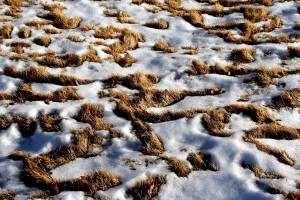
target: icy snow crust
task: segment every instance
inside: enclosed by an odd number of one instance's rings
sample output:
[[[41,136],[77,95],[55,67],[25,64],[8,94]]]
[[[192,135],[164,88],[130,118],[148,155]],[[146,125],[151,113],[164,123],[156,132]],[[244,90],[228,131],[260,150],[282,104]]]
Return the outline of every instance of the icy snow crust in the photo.
[[[89,197],[82,191],[61,191],[57,194],[52,195],[53,199],[92,199],[98,197],[106,197],[110,199],[129,199],[133,198],[125,192],[139,181],[155,175],[160,175],[166,177],[166,183],[161,186],[154,199],[284,199],[284,194],[270,194],[267,190],[268,186],[276,186],[287,193],[299,190],[297,183],[300,179],[300,139],[288,140],[278,140],[270,138],[259,138],[259,142],[286,152],[294,161],[293,165],[284,164],[274,156],[259,150],[255,144],[244,141],[247,132],[262,125],[242,113],[232,113],[224,129],[232,134],[227,137],[219,137],[212,134],[201,124],[204,113],[200,112],[189,118],[185,117],[156,123],[148,122],[149,127],[162,141],[165,151],[159,155],[148,155],[140,151],[142,144],[133,132],[131,121],[114,113],[118,101],[107,96],[99,98],[98,91],[104,91],[107,95],[110,90],[115,92],[124,91],[128,96],[138,93],[138,89],[118,84],[112,89],[108,89],[106,83],[102,81],[113,75],[125,76],[139,72],[156,74],[161,80],[152,86],[159,90],[200,90],[220,88],[222,93],[214,95],[188,96],[172,104],[158,107],[150,106],[145,110],[157,114],[169,111],[182,111],[194,109],[222,109],[233,104],[249,105],[256,104],[262,107],[282,125],[299,129],[300,112],[298,108],[276,108],[268,107],[272,102],[272,97],[287,91],[300,87],[299,74],[295,73],[278,78],[272,78],[274,83],[263,87],[254,82],[245,82],[244,79],[251,78],[253,74],[234,76],[213,73],[200,75],[189,75],[185,71],[191,68],[193,60],[200,60],[208,65],[225,67],[235,63],[231,58],[231,51],[235,48],[252,48],[256,50],[254,61],[249,63],[238,63],[239,67],[247,69],[259,69],[262,65],[268,69],[281,66],[286,70],[299,70],[299,58],[283,59],[288,53],[287,46],[299,46],[299,34],[294,42],[247,44],[243,43],[227,42],[215,34],[209,34],[207,29],[195,26],[180,16],[172,16],[170,12],[156,5],[145,3],[133,4],[131,0],[113,1],[74,0],[68,1],[35,0],[37,1],[25,1],[21,12],[22,17],[18,19],[3,15],[9,6],[0,2],[0,18],[7,19],[14,28],[11,38],[4,38],[0,44],[0,93],[16,92],[24,80],[6,75],[5,68],[11,66],[15,70],[22,70],[32,66],[42,66],[34,60],[14,60],[12,49],[9,44],[14,41],[28,42],[32,45],[24,50],[27,55],[37,52],[43,54],[53,50],[58,56],[70,52],[80,55],[88,53],[88,46],[100,41],[111,44],[119,39],[100,39],[93,36],[98,27],[113,26],[130,29],[143,35],[144,42],[139,42],[138,48],[126,51],[138,61],[126,68],[122,67],[113,60],[112,56],[105,51],[107,47],[103,45],[93,45],[102,62],[86,61],[79,65],[56,68],[45,66],[46,71],[53,75],[67,74],[94,81],[88,84],[72,86],[83,99],[63,102],[26,101],[22,103],[12,103],[12,100],[1,100],[0,115],[9,118],[11,113],[37,120],[41,112],[48,114],[55,111],[61,119],[61,130],[56,132],[44,132],[39,125],[31,136],[23,136],[18,128],[18,124],[14,123],[9,127],[0,131],[0,192],[13,192],[16,199],[27,199],[40,192],[46,192],[34,187],[28,187],[20,178],[23,165],[22,160],[14,160],[7,158],[12,152],[22,151],[33,157],[49,152],[65,145],[72,144],[72,130],[90,127],[88,123],[79,122],[73,118],[79,112],[81,104],[88,103],[102,106],[104,110],[104,120],[120,133],[120,137],[110,138],[107,130],[96,131],[104,140],[102,147],[91,156],[81,157],[53,169],[49,172],[54,180],[71,180],[99,170],[108,171],[119,177],[122,183],[104,191],[99,190]],[[61,34],[48,34],[52,42],[48,47],[40,46],[32,42],[34,37],[47,35],[43,29],[54,25],[45,25],[41,28],[30,27],[32,33],[28,39],[18,39],[18,31],[30,20],[40,20],[38,13],[48,13],[42,8],[44,4],[61,4],[64,8],[63,13],[69,17],[81,17],[80,25],[90,24],[94,26],[95,30],[83,31],[79,28],[71,29],[63,29]],[[274,0],[272,6],[266,7],[272,16],[280,16],[283,26],[270,32],[271,35],[287,34],[293,36],[300,32],[293,27],[300,21],[299,4],[295,1],[281,2]],[[164,156],[175,158],[183,162],[192,170],[193,167],[187,158],[190,152],[200,152],[211,156],[210,163],[217,166],[218,171],[204,170],[194,170],[185,177],[180,177],[170,170]],[[211,26],[246,20],[242,13],[236,12],[223,16],[213,16],[209,14],[202,14],[204,24]],[[264,172],[281,173],[284,177],[280,179],[257,178],[252,171],[243,167],[242,162],[261,168]],[[31,87],[33,91],[42,94],[49,94],[65,86],[52,83],[42,83],[32,82]],[[137,24],[120,23],[116,17],[110,17],[104,14],[107,9],[124,11],[138,22]],[[188,10],[197,9],[211,9],[214,5],[196,0],[182,1],[181,6]],[[168,53],[153,50],[153,46],[160,38],[165,40],[178,52]],[[158,20],[165,19],[169,24],[168,29],[157,29],[144,26],[145,22]],[[197,47],[199,52],[193,55],[186,54],[182,47]],[[67,35],[75,35],[85,39],[78,44],[67,39]],[[229,31],[238,37],[240,30],[234,28]],[[269,20],[255,23],[259,27],[263,27]],[[158,12],[154,13],[147,11],[157,7]],[[8,22],[0,22],[1,28]],[[163,4],[168,1],[157,1]],[[247,101],[240,101],[246,97]],[[252,4],[257,7],[261,4]]]

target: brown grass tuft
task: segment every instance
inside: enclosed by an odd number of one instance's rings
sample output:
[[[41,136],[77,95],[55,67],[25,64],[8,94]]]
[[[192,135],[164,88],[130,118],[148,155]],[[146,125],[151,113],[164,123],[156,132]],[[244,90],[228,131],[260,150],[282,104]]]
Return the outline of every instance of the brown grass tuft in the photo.
[[[236,114],[243,113],[243,114],[248,116],[254,121],[258,123],[275,123],[276,121],[273,116],[268,113],[267,110],[260,106],[256,104],[245,105],[239,104],[234,104],[225,107],[225,110],[230,113],[234,113]]]
[[[61,34],[62,32],[62,30],[61,29],[53,28],[46,28],[44,29],[45,33],[50,34]]]
[[[157,175],[157,176],[150,177],[144,180],[138,181],[137,181],[133,187],[129,188],[126,192],[128,194],[134,199],[132,200],[141,200],[141,199],[145,200],[149,200],[156,196],[158,193],[161,185],[166,184],[166,180],[165,177]]]
[[[293,166],[295,162],[292,158],[291,159],[287,153],[277,148],[273,148],[267,145],[263,144],[251,136],[247,136],[243,139],[247,142],[255,144],[256,146],[259,150],[269,154],[272,155],[277,158],[278,161],[284,164],[292,166]]]
[[[48,47],[50,45],[51,41],[51,40],[49,37],[45,36],[40,36],[35,38],[34,38],[33,42],[37,44],[38,45]]]
[[[30,28],[24,27],[21,29],[20,30],[18,33],[18,36],[21,38],[27,38],[31,36],[31,30],[29,29]]]
[[[65,181],[60,181],[57,183],[60,191],[68,190],[71,191],[84,191],[87,196],[92,196],[96,192],[100,190],[104,191],[116,186],[120,185],[122,182],[120,178],[113,174],[105,171],[96,171],[98,172],[90,173],[75,180]]]
[[[270,69],[268,69],[261,67],[257,72],[256,76],[254,77],[254,81],[259,85],[263,87],[270,86],[268,85],[274,84],[272,78],[280,78],[288,74],[282,69],[284,68],[278,67]]]
[[[80,17],[75,17],[69,18],[61,11],[63,11],[63,7],[57,4],[44,4],[44,9],[49,10],[50,12],[45,18],[49,19],[49,20],[53,21],[53,25],[58,28],[63,29],[72,29],[76,28],[80,25],[81,19]]]
[[[54,76],[49,73],[44,69],[46,68],[38,67],[30,67],[25,69],[21,71],[18,71],[11,67],[7,67],[5,68],[4,69],[4,74],[15,78],[19,78],[24,80],[27,82],[48,83],[54,83],[54,84],[66,86],[71,85],[77,85],[88,84],[92,82],[93,81],[82,79],[80,79],[77,77],[69,75],[65,75],[63,74],[58,76]]]
[[[1,37],[5,39],[10,39],[11,37],[12,32],[14,27],[10,24],[4,24],[2,28],[0,30],[0,39]]]
[[[68,35],[67,38],[68,39],[71,41],[75,42],[80,43],[84,42],[85,40],[75,35]]]
[[[266,172],[265,173],[262,169],[255,165],[250,164],[243,162],[241,163],[243,164],[241,164],[243,168],[251,170],[254,174],[255,176],[261,179],[279,179],[284,178],[284,176],[278,173]]]
[[[244,17],[250,21],[254,23],[262,21],[266,21],[268,18],[269,12],[267,8],[265,7],[259,7],[245,6],[247,7],[242,7],[242,9],[244,12]]]
[[[24,136],[29,136],[33,135],[37,127],[37,123],[31,119],[26,117],[23,117],[19,115],[14,115],[12,121],[16,123],[18,123],[18,127],[23,137]]]
[[[170,46],[167,41],[166,41],[162,39],[160,39],[153,47],[154,50],[158,51],[162,51],[168,53],[175,53],[176,51],[176,49],[171,47]]]
[[[290,127],[280,125],[276,124],[268,124],[270,125],[265,125],[261,126],[258,128],[253,129],[247,132],[247,136],[249,137],[260,138],[269,138],[279,140],[290,140],[299,139],[300,137],[300,133],[297,129]]]
[[[274,107],[290,107],[294,108],[296,107],[300,107],[300,97],[299,99],[300,93],[300,88],[295,88],[295,89],[288,91],[287,91],[272,98],[272,102]]]
[[[54,101],[55,102],[65,102],[69,100],[80,100],[84,98],[79,95],[78,95],[75,89],[71,87],[64,87],[64,88],[57,90],[52,94],[50,100]]]
[[[203,21],[203,16],[202,18],[201,14],[199,10],[190,10],[187,16],[185,16],[185,19],[189,22],[196,27],[200,27],[205,28],[206,26]]]
[[[118,31],[119,30],[115,27],[113,26],[109,26],[105,28],[102,27],[96,30],[94,36],[94,37],[98,38],[107,39],[111,39],[115,38]]]
[[[10,6],[20,7],[22,4],[24,0],[5,0],[2,2]]]
[[[247,48],[244,48],[240,49],[232,49],[231,54],[231,59],[237,63],[250,63],[254,61],[255,60],[254,56],[255,52],[255,49]]]
[[[169,169],[177,175],[177,176],[182,177],[186,177],[191,173],[191,169],[183,162],[177,159],[172,157],[171,159],[171,157],[163,156],[162,158],[168,163],[169,167]]]
[[[14,200],[15,198],[15,196],[16,194],[12,192],[2,192],[4,191],[0,192],[0,199],[5,200]]]
[[[10,7],[9,9],[4,12],[4,15],[10,16],[16,19],[23,17],[18,13],[22,11],[22,10],[16,7]]]
[[[154,21],[146,22],[144,25],[147,27],[158,29],[166,29],[170,26],[169,25],[167,21],[163,19],[159,19],[158,21]]]
[[[282,21],[280,17],[278,16],[275,16],[271,17],[271,20],[269,24],[267,24],[263,27],[263,31],[268,32],[270,32],[276,29],[277,28],[281,28],[282,26]]]
[[[288,46],[288,51],[290,56],[295,57],[300,57],[300,47],[298,46],[296,47],[292,46]]]
[[[247,3],[252,4],[257,3],[261,4],[265,6],[272,6],[273,4],[273,0],[247,0]]]
[[[39,30],[42,26],[51,24],[51,21],[45,20],[31,20],[24,23],[28,26],[33,26],[37,29]]]
[[[203,154],[200,152],[198,153],[190,153],[187,158],[187,159],[191,164],[193,166],[193,170],[205,170],[218,171],[218,167],[213,164],[210,163],[211,157],[211,156],[207,154]]]
[[[61,130],[60,122],[63,120],[58,116],[58,115],[54,113],[54,114],[47,115],[45,114],[41,114],[39,117],[39,121],[41,128],[44,132],[56,132]]]
[[[118,56],[116,56],[115,61],[122,67],[129,67],[138,60],[135,59],[135,58],[127,53],[124,57]]]
[[[5,116],[1,116],[0,119],[0,130],[6,129],[11,126],[12,123],[11,120],[7,119]]]
[[[27,153],[20,151],[15,151],[11,153],[7,156],[8,159],[17,160],[23,160],[30,157],[29,156]]]
[[[203,127],[209,131],[212,135],[220,137],[228,137],[232,134],[229,132],[224,130],[225,126],[225,123],[229,123],[228,122],[230,115],[228,112],[221,110],[213,110],[203,115],[202,119],[202,123]]]

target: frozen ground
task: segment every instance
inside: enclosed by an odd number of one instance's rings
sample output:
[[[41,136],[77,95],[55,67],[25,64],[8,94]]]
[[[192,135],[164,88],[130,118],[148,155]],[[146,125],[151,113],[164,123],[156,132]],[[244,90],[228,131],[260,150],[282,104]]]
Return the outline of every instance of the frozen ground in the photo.
[[[10,199],[46,198],[61,199],[206,199],[300,199],[300,91],[299,65],[300,57],[299,26],[300,18],[298,1],[238,1],[234,1],[166,0],[141,1],[127,0],[116,1],[78,0],[27,0],[16,6],[15,1],[0,1],[0,116],[0,197]],[[68,181],[80,182],[83,178],[100,170],[109,172],[119,178],[120,182],[114,185],[95,189],[63,186],[59,182]],[[92,127],[93,133],[104,141],[96,144],[94,135],[85,140],[77,139],[86,144],[84,153],[78,153],[73,130],[85,131],[87,127]],[[103,107],[102,116],[92,116],[90,121],[76,117],[84,103]],[[164,184],[154,183],[136,191],[140,196],[128,192],[137,182],[158,175],[164,177]],[[79,80],[71,82],[40,77],[38,73],[25,70],[34,67],[45,70],[51,76],[71,75]],[[52,116],[53,112],[58,120],[49,125],[59,127],[49,131],[42,125],[41,114]],[[64,159],[53,153],[62,146],[75,150],[74,157]],[[154,45],[162,38],[173,48],[172,53],[155,50]],[[65,100],[55,92],[71,86],[80,98],[67,96]],[[189,158],[192,153],[208,157],[198,169]],[[161,20],[167,21],[167,27],[150,27],[145,23]],[[254,52],[234,56],[234,50],[252,48]],[[35,40],[42,35],[50,38],[50,43],[46,45]],[[54,163],[52,167],[38,158],[49,155]],[[157,90],[160,96],[148,102],[143,95],[153,95]],[[275,97],[290,91],[297,91],[281,97],[283,103],[276,103]],[[186,91],[207,91],[203,94],[183,95]],[[27,36],[21,36],[20,31],[25,27],[32,32]],[[128,54],[137,60],[132,63],[125,59],[121,61]],[[11,155],[17,151],[26,153],[15,159]],[[197,59],[202,65],[190,73]],[[151,74],[158,78],[153,82],[143,74]],[[110,127],[94,125],[100,119]],[[261,130],[261,135],[251,135],[253,130]],[[244,107],[235,111],[229,108],[238,105]],[[235,65],[239,73],[227,69]],[[65,27],[59,23],[70,23],[72,27]],[[62,63],[58,64],[45,57],[50,57]],[[72,24],[75,17],[81,21],[77,24]],[[49,29],[59,30],[54,34],[50,34]],[[55,8],[48,6],[56,4],[63,8]],[[160,147],[155,146],[155,139],[159,140]],[[266,18],[261,17],[265,14],[260,9],[267,10]],[[179,174],[183,167],[188,173]],[[199,14],[198,18],[191,14],[195,11]],[[114,27],[111,34],[106,27]],[[76,36],[79,41],[72,40],[70,36]],[[171,158],[177,162],[172,168]],[[102,36],[95,35],[99,28]],[[124,49],[118,50],[115,45],[119,45]],[[71,152],[63,152],[67,158]],[[93,187],[94,182],[90,182],[88,187]],[[30,161],[37,164],[23,164]],[[81,79],[90,81],[83,84]],[[204,72],[200,68],[211,69]],[[137,39],[137,33],[143,38]],[[24,124],[26,134],[22,129]],[[115,76],[114,80],[108,78]]]

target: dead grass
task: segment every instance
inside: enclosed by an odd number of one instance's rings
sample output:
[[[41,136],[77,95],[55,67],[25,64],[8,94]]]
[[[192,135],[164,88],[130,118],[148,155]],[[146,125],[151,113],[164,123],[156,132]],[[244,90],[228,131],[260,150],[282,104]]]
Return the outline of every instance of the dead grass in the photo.
[[[167,29],[169,27],[169,23],[165,20],[164,19],[160,19],[157,21],[152,21],[144,23],[144,26],[156,29]]]
[[[281,78],[289,73],[285,72],[283,68],[279,67],[271,68],[272,69],[267,69],[263,67],[261,67],[257,72],[253,80],[259,85],[263,87],[265,87],[274,84],[273,78]]]
[[[292,166],[293,166],[295,162],[292,158],[291,159],[287,153],[277,148],[274,148],[264,144],[255,139],[255,138],[251,136],[247,136],[243,138],[244,140],[244,141],[255,144],[257,148],[258,149],[277,158],[278,161],[284,164]]]
[[[241,7],[241,9],[244,13],[244,17],[250,21],[254,23],[262,21],[266,21],[268,18],[269,12],[267,8],[265,7],[260,7],[244,6],[246,7]]]
[[[222,137],[228,137],[232,134],[224,129],[226,123],[228,123],[230,115],[228,112],[221,110],[213,110],[208,112],[202,116],[202,121],[201,121],[204,128],[209,131],[209,133],[215,136]]]
[[[49,37],[45,36],[40,36],[35,38],[34,38],[33,42],[38,45],[48,47],[51,43],[51,39]]]
[[[173,157],[171,157],[163,156],[162,158],[166,161],[169,166],[169,169],[177,175],[177,176],[182,177],[186,177],[191,173],[191,169],[189,168],[187,164],[184,163],[184,162],[177,159]]]
[[[40,27],[51,24],[51,21],[47,20],[31,20],[24,23],[28,26],[32,26],[31,27],[33,26],[38,30],[42,28]]]
[[[40,114],[39,119],[39,123],[41,127],[41,129],[45,132],[57,132],[61,130],[60,122],[63,120],[57,115],[59,114],[54,113],[52,114],[48,114],[50,115],[44,114]]]
[[[273,1],[271,0],[247,0],[247,3],[252,4],[257,3],[261,4],[265,6],[272,6],[273,5]]]
[[[231,104],[233,105],[226,106],[225,109],[227,112],[232,113],[238,114],[243,113],[243,114],[248,116],[254,121],[261,124],[274,123],[276,122],[276,118],[275,120],[274,117],[268,113],[266,109],[256,104],[245,105],[241,104]]]
[[[300,57],[300,47],[299,46],[295,47],[297,46],[288,46],[288,52],[291,57]]]
[[[37,127],[37,123],[31,119],[26,117],[24,117],[20,115],[13,115],[12,121],[16,123],[18,123],[18,128],[22,135],[23,136],[25,137],[33,135]]]
[[[12,192],[0,192],[0,199],[7,200],[14,200],[15,198],[15,196],[16,194]]]
[[[85,31],[95,30],[95,26],[91,24],[83,24],[82,26],[81,24],[80,30]]]
[[[187,50],[183,53],[186,54],[191,55],[195,55],[199,53],[199,49],[197,47],[193,47],[192,46],[188,47],[182,47],[182,49]]]
[[[243,48],[241,49],[232,49],[231,54],[231,58],[234,62],[239,63],[250,63],[254,61],[255,60],[254,56],[255,52],[255,49],[247,48]]]
[[[115,59],[116,63],[117,63],[122,67],[129,67],[134,63],[138,61],[132,56],[127,53],[124,57],[118,56],[115,57]]]
[[[254,174],[255,176],[261,179],[279,179],[284,178],[284,176],[278,173],[268,172],[264,172],[261,168],[256,165],[253,165],[248,163],[242,162],[242,164],[241,164],[243,168],[251,170]]]
[[[68,35],[67,38],[68,39],[71,41],[78,43],[81,43],[85,41],[85,40],[75,35]]]
[[[166,180],[165,177],[158,175],[157,176],[153,176],[148,178],[144,180],[137,181],[134,186],[131,187],[125,192],[133,198],[133,200],[149,200],[156,196],[157,196],[158,193],[161,185],[166,184]]]
[[[300,97],[299,99],[300,92],[300,88],[295,88],[295,89],[288,91],[282,93],[273,97],[272,98],[272,105],[270,105],[278,108],[283,107],[291,107],[293,108],[300,107]]]
[[[52,75],[45,70],[45,68],[39,67],[30,67],[20,71],[15,70],[13,67],[5,67],[4,70],[4,74],[15,78],[19,78],[25,80],[26,82],[49,83],[66,86],[75,85],[80,85],[92,83],[92,81],[78,78],[79,77],[68,75],[63,74],[56,76]]]
[[[170,47],[170,46],[167,41],[166,41],[162,39],[159,40],[159,41],[154,44],[153,49],[157,51],[162,51],[168,53],[175,53],[176,51],[176,49],[172,47]]]
[[[249,137],[258,138],[269,138],[279,140],[292,140],[299,139],[300,137],[300,133],[297,129],[290,127],[280,125],[276,124],[270,124],[266,125],[263,125],[257,128],[251,130],[247,132],[247,136]]]
[[[104,112],[103,108],[97,105],[92,104],[88,103],[86,103],[81,105],[81,108],[79,112],[76,116],[75,118],[79,121],[84,122],[91,122],[95,117],[102,118],[104,116]]]
[[[10,24],[6,23],[8,24],[4,24],[0,30],[0,38],[3,37],[1,38],[7,39],[11,39],[11,35],[14,27]]]
[[[8,117],[2,116],[0,118],[0,130],[6,129],[11,126],[12,122],[12,121],[7,118]]]
[[[95,31],[94,37],[98,38],[107,39],[111,39],[115,38],[117,33],[118,33],[118,28],[117,28],[113,26],[109,26],[105,28],[101,27]]]
[[[79,17],[72,17],[70,18],[66,16],[63,12],[63,7],[57,4],[45,4],[43,5],[45,10],[49,10],[49,11],[48,15],[44,16],[45,18],[50,20],[53,21],[53,25],[57,28],[64,29],[72,29],[76,28],[80,26],[81,18]]]
[[[11,7],[5,11],[4,14],[5,15],[10,16],[16,19],[23,17],[18,13],[22,11],[22,10],[16,7]]]
[[[293,39],[287,34],[282,33],[282,34],[277,35],[265,34],[264,37],[268,39],[266,40],[271,43],[293,43],[298,41],[294,39]]]
[[[61,34],[62,32],[62,30],[61,29],[53,28],[46,28],[44,29],[45,33],[50,34]]]
[[[203,154],[200,152],[196,153],[190,153],[187,158],[187,159],[191,164],[193,166],[193,170],[205,170],[218,171],[218,167],[210,162],[211,158],[211,156],[207,154]]]
[[[277,28],[281,28],[282,26],[282,21],[280,17],[278,16],[273,16],[272,18],[271,16],[271,20],[270,23],[265,25],[264,27],[263,25],[263,31],[268,32],[270,32],[276,29]]]
[[[20,30],[18,33],[18,36],[21,38],[27,38],[31,36],[31,30],[29,29],[30,28],[24,27],[21,29]]]
[[[21,6],[24,0],[5,0],[2,2],[10,6],[19,7]]]
[[[183,18],[186,20],[196,27],[200,27],[204,28],[207,26],[204,24],[203,17],[201,15],[200,11],[198,10],[190,10],[189,13]]]

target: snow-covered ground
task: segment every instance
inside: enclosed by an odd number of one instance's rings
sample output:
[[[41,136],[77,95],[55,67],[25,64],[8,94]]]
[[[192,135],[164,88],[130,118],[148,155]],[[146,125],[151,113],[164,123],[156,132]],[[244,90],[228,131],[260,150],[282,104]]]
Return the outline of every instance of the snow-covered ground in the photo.
[[[283,1],[273,0],[273,5],[263,5],[265,1],[241,2],[230,8],[225,1],[199,1],[195,0],[155,0],[151,1],[125,0],[25,0],[18,8],[10,4],[18,1],[0,1],[0,113],[1,117],[0,144],[0,196],[11,194],[12,198],[21,199],[50,197],[54,199],[91,199],[95,198],[122,199],[140,199],[127,191],[139,181],[158,175],[165,177],[165,183],[159,186],[154,183],[150,188],[146,186],[141,194],[154,194],[155,199],[279,199],[300,197],[300,100],[300,91],[282,100],[292,99],[292,105],[276,106],[273,97],[300,88],[299,62],[300,52],[292,54],[289,48],[300,47],[300,37],[298,24],[300,20],[300,4],[296,1]],[[52,182],[45,184],[36,182],[31,185],[24,178],[25,163],[29,160],[36,162],[39,155],[49,155],[58,148],[75,145],[73,130],[81,130],[91,126],[104,141],[98,146],[91,142],[85,155],[77,155],[63,163],[52,157],[58,165],[42,172],[50,176]],[[45,189],[61,181],[78,180],[99,170],[109,172],[120,178],[120,183],[106,189],[97,189],[90,194],[85,191],[58,187],[57,192]],[[98,118],[109,124],[110,128],[96,129],[91,121],[79,120],[77,116],[83,104],[93,104],[103,108],[103,116]],[[210,91],[206,94],[186,95],[179,97],[169,96],[170,101],[162,96],[154,104],[144,105],[139,101],[132,104],[133,99],[146,94],[152,95],[154,90],[164,94],[170,91],[182,92],[189,91]],[[15,75],[31,67],[39,67],[53,77],[68,75],[91,81],[85,84],[76,81],[72,84],[48,79],[32,79],[30,72]],[[274,131],[277,138],[270,133],[254,138],[255,142],[250,142],[246,139],[250,132],[265,125],[289,127],[293,131]],[[225,73],[212,70],[205,73],[189,73],[195,60],[201,61],[206,67],[226,69],[233,65],[242,70],[236,75],[231,71]],[[189,158],[190,154],[199,152],[210,157],[208,165],[215,166],[215,170],[196,170]],[[230,111],[229,107],[238,104],[248,108],[254,105],[268,113],[272,120],[256,120],[252,111]],[[164,148],[157,154],[141,150],[152,141],[144,142],[141,135],[151,133],[159,139]],[[41,124],[40,114],[54,114],[60,119],[56,123],[60,128],[54,131],[45,131]],[[56,66],[49,61],[39,62],[51,54],[59,60],[67,60],[66,55],[71,53],[81,56],[82,62],[70,59],[66,65]],[[55,91],[71,86],[81,98],[68,98],[64,100],[55,100]],[[136,73],[156,75],[159,79],[146,86],[136,86],[147,78],[118,80]],[[243,61],[238,62],[232,49],[254,48],[253,60],[244,62],[243,55],[239,55]],[[184,176],[178,175],[168,161],[168,157],[177,160],[191,171]],[[252,19],[251,15],[257,16],[256,10],[247,17],[248,7],[267,9],[267,19]],[[30,135],[24,135],[20,127],[29,122],[20,120],[16,115],[33,120],[34,129]],[[173,53],[158,51],[152,47],[162,38],[174,49]],[[115,28],[109,39],[96,36],[96,30],[110,26]],[[61,27],[59,20],[63,14],[67,23],[72,23],[72,18],[79,17],[81,22],[74,27]],[[168,28],[156,28],[145,26],[147,22],[162,20],[168,21]],[[118,60],[128,54],[137,60],[125,68]],[[186,114],[156,121],[155,116],[161,116],[169,111]],[[246,22],[257,27],[257,31],[251,33],[252,38],[247,36],[243,28]],[[255,176],[250,167],[257,167],[265,174],[277,174],[281,177]],[[228,113],[228,119],[214,119],[213,111]],[[236,38],[231,42],[216,32],[221,29]],[[269,30],[264,29],[275,17],[279,17],[281,22]],[[42,45],[35,39],[45,35],[52,41],[47,45]],[[203,25],[194,23],[191,12],[197,10]],[[222,137],[213,131],[221,124],[225,124],[221,131],[231,133]],[[126,110],[127,114],[117,113],[123,102],[134,111]],[[10,155],[14,152],[23,152],[29,155],[13,160]],[[34,20],[48,20],[47,24],[31,26],[28,22]],[[20,30],[25,27],[31,30],[29,37],[20,37]],[[289,40],[269,40],[271,36],[282,36],[287,33]],[[285,163],[275,151],[286,155],[293,163]],[[114,44],[125,45],[125,51],[115,52]],[[261,84],[260,73],[272,80],[266,84]],[[279,74],[269,75],[267,71],[281,66]],[[147,132],[134,127],[137,122],[148,127]],[[84,58],[92,50],[96,51],[93,55],[101,59]],[[19,17],[9,16],[8,9],[15,10]],[[41,97],[31,98],[32,93],[47,96],[47,101]],[[126,40],[136,39],[137,45],[130,46]],[[208,117],[210,122],[217,122],[209,128],[204,121]],[[217,7],[222,7],[220,14],[209,12]],[[48,34],[47,29],[61,30],[56,34]],[[78,36],[82,41],[71,41],[69,36]],[[120,78],[114,82],[106,80],[115,75]],[[46,7],[54,4],[64,6],[56,9]],[[30,85],[29,94],[21,87]],[[269,151],[259,148],[259,144],[266,145]],[[144,38],[139,40],[133,35],[139,33]],[[117,97],[122,91],[128,99]],[[12,25],[12,31],[5,30],[6,25]],[[118,132],[118,137],[112,136],[112,129]],[[192,116],[186,116],[188,111],[195,111]],[[295,133],[292,139],[284,134]],[[270,188],[277,188],[276,192],[270,192]],[[4,94],[16,94],[13,98]],[[136,23],[125,23],[130,19]],[[254,37],[259,38],[255,42],[251,41]],[[109,34],[107,29],[100,32]],[[153,192],[152,186],[159,189]],[[3,124],[8,121],[9,127]],[[38,167],[46,165],[38,163]],[[238,43],[239,38],[245,39]]]

